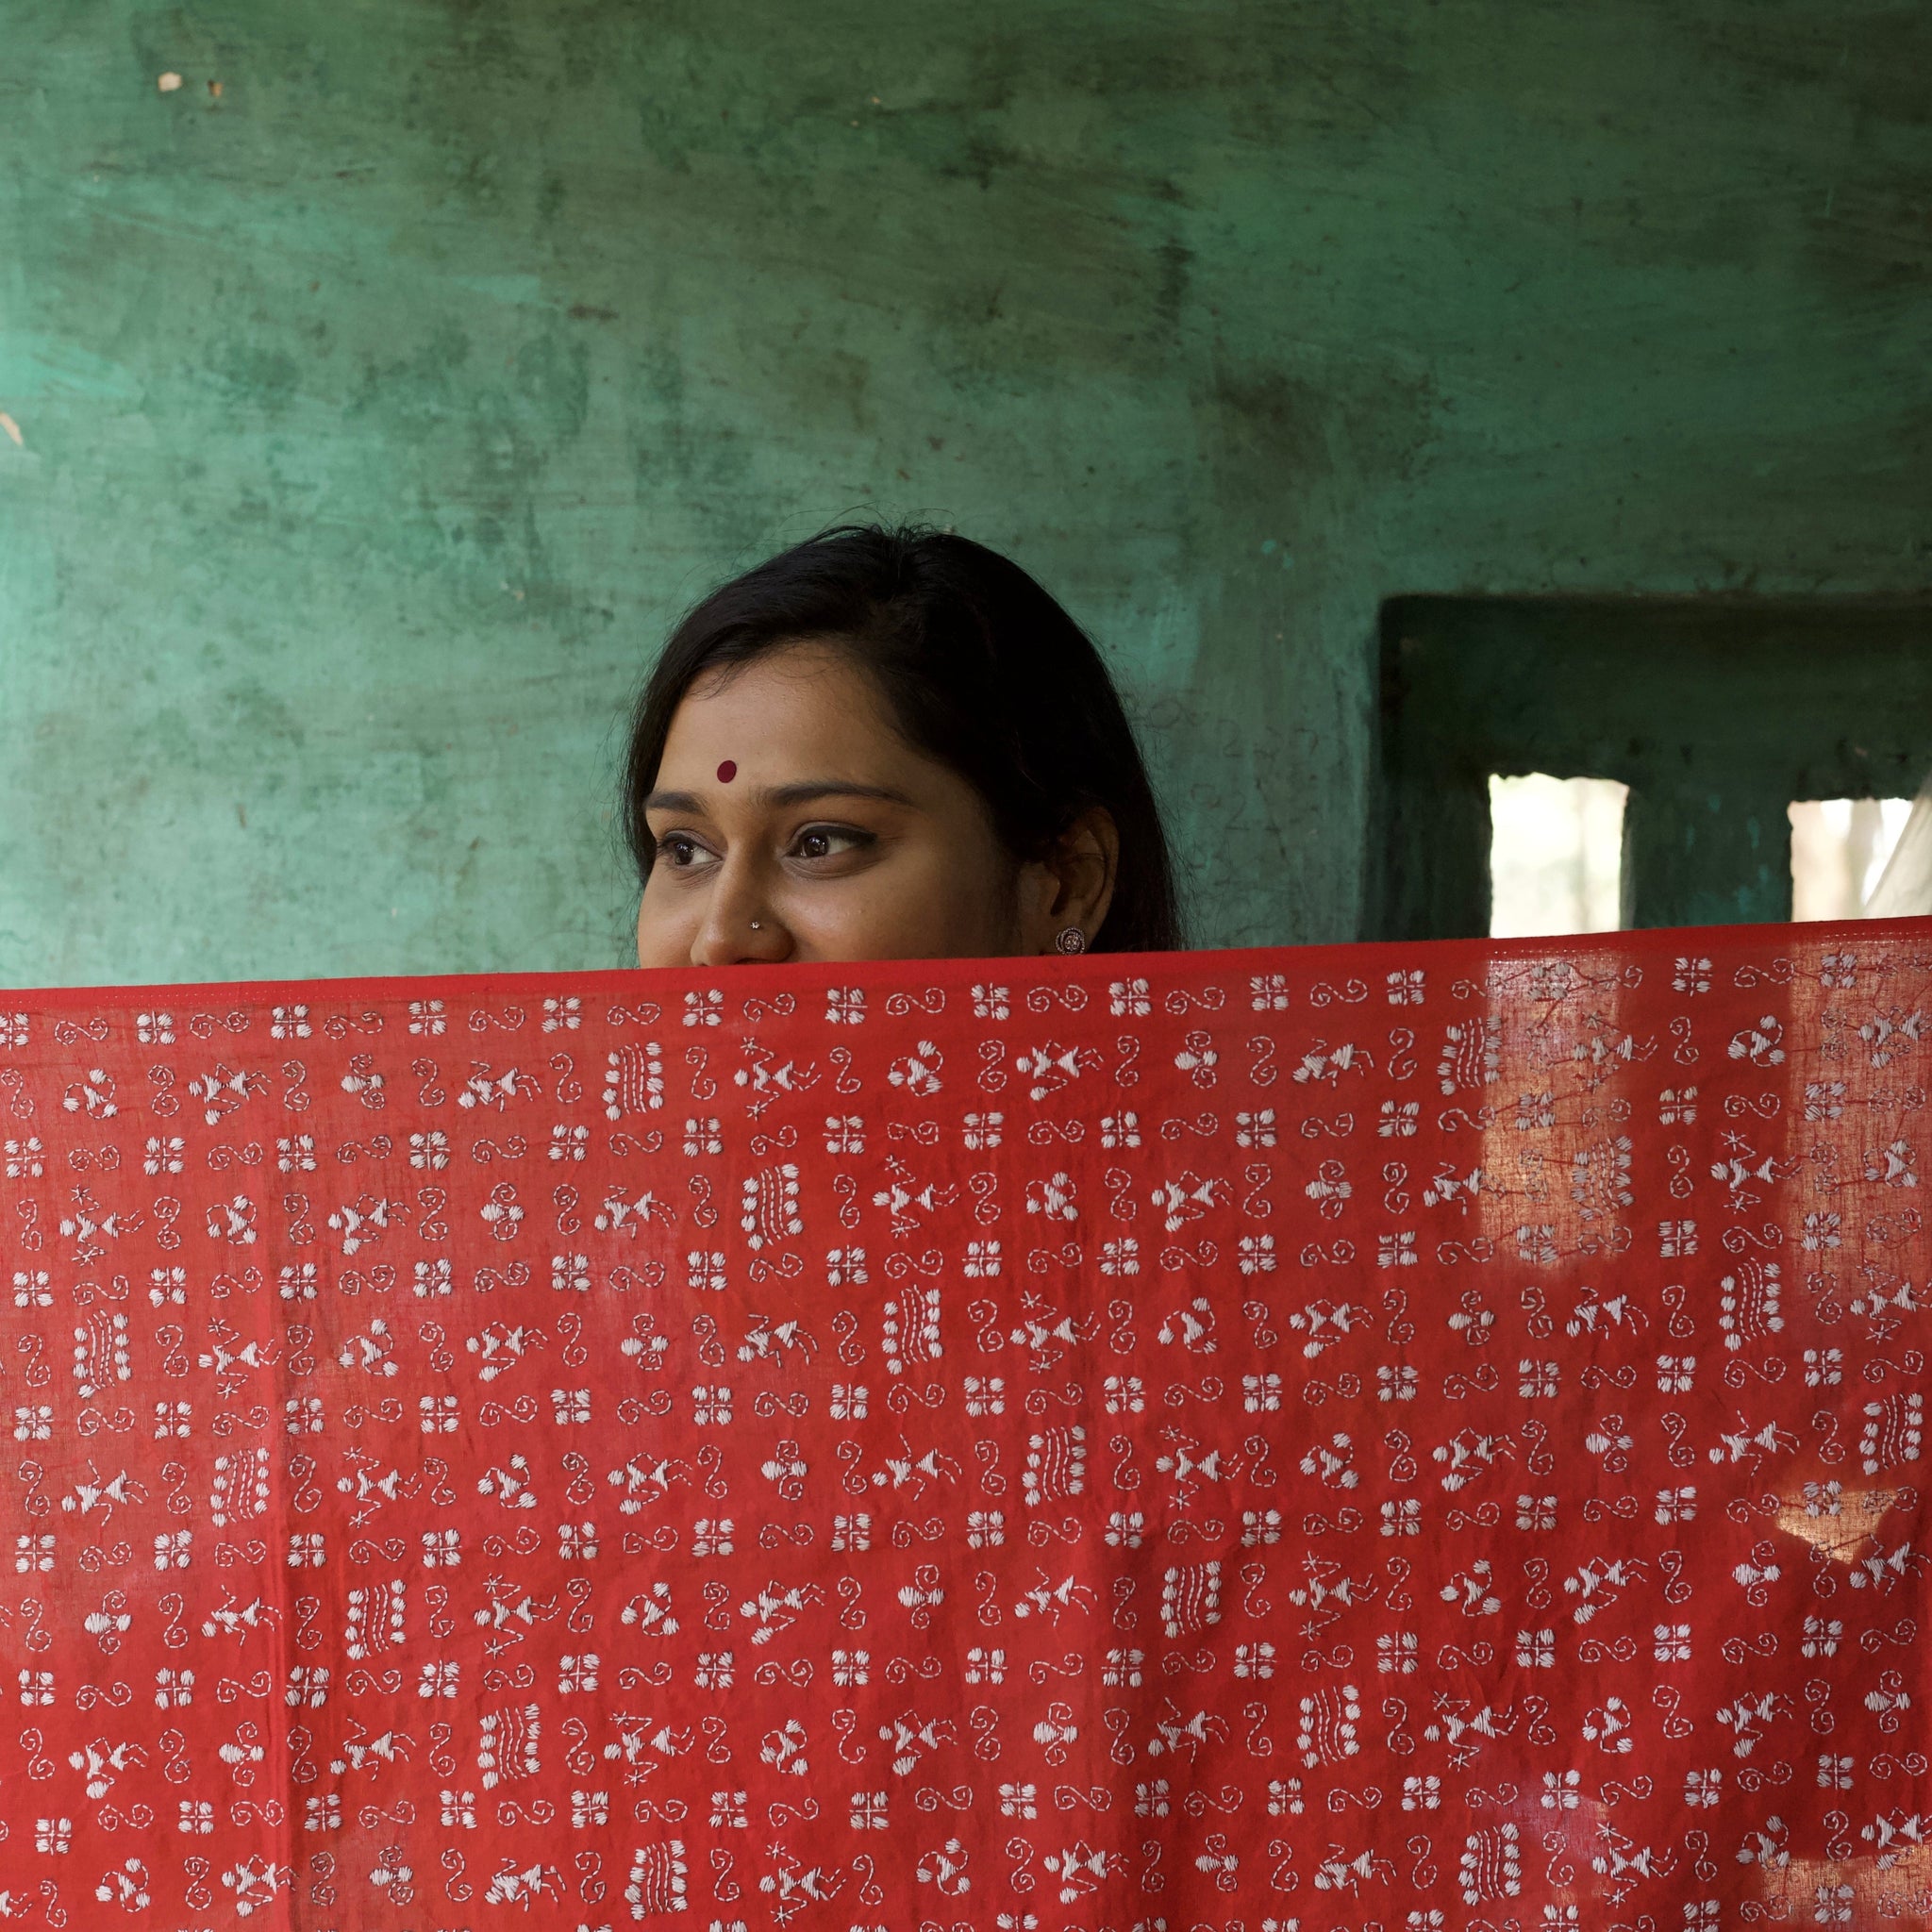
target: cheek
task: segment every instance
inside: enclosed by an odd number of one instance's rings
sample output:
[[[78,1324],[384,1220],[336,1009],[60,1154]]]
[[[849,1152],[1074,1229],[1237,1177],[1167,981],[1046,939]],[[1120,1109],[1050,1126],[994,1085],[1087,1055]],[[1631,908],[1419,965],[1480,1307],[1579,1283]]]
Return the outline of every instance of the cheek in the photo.
[[[655,893],[647,886],[640,906],[636,930],[636,942],[639,964],[642,967],[675,966],[688,963],[691,946],[689,924],[662,891]]]
[[[846,958],[995,957],[1014,951],[1015,917],[1014,872],[997,847],[979,841],[960,841],[956,847],[934,847],[908,857],[911,862],[868,880],[865,891],[836,909],[821,906],[802,914],[806,920],[822,913],[826,958],[834,946]]]

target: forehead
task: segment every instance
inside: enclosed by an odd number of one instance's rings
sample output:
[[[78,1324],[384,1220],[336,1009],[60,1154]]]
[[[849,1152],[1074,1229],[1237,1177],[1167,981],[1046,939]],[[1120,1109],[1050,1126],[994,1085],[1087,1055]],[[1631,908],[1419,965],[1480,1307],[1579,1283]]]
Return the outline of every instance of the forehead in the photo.
[[[742,666],[701,676],[690,688],[673,718],[660,766],[661,784],[692,775],[687,767],[709,771],[727,759],[747,774],[767,780],[807,767],[816,775],[836,770],[850,777],[860,763],[868,770],[923,762],[892,729],[870,678],[837,647],[807,642],[781,649]]]

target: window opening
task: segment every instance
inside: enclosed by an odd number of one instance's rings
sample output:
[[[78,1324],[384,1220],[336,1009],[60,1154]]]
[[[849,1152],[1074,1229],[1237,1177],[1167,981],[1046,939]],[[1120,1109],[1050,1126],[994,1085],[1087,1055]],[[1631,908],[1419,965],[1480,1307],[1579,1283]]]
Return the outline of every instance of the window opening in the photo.
[[[1872,910],[1874,892],[1910,816],[1913,801],[1904,798],[1837,798],[1793,802],[1789,808],[1791,834],[1792,918],[1799,921],[1836,921],[1862,917]]]
[[[1391,940],[1547,929],[1547,918],[1492,917],[1492,775],[1588,774],[1629,786],[1623,821],[1618,925],[1630,928],[1783,921],[1792,916],[1791,801],[1907,797],[1925,779],[1932,696],[1932,599],[1627,596],[1399,596],[1382,605],[1374,808],[1366,855],[1364,929]],[[1914,808],[1894,861],[1863,909],[1868,917],[1932,913],[1932,796]],[[1566,925],[1612,923],[1571,916]]]
[[[1491,818],[1491,936],[1500,938],[1551,936],[1618,929],[1623,827],[1628,787],[1614,780],[1534,774],[1521,776],[1489,776]]]

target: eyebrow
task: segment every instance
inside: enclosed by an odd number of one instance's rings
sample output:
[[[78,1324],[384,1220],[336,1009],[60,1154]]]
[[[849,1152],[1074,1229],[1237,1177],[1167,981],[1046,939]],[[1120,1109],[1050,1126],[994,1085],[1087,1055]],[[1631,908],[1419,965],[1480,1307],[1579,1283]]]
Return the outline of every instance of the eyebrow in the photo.
[[[813,780],[760,789],[752,795],[763,806],[779,808],[840,797],[870,799],[909,808],[915,803],[908,795],[891,788],[839,780]],[[699,813],[706,808],[697,794],[689,791],[655,791],[644,800],[644,810]]]

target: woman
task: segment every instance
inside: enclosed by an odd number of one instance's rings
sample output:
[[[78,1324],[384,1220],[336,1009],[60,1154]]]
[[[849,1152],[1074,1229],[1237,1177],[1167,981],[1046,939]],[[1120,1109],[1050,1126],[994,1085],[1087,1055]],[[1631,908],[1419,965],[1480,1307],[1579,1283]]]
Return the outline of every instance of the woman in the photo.
[[[624,775],[623,822],[643,880],[637,947],[644,967],[1175,949],[1181,942],[1169,855],[1150,784],[1116,692],[1091,641],[1045,591],[1010,560],[956,535],[863,525],[833,527],[712,591],[674,631],[637,707]]]

